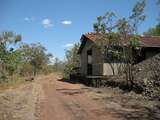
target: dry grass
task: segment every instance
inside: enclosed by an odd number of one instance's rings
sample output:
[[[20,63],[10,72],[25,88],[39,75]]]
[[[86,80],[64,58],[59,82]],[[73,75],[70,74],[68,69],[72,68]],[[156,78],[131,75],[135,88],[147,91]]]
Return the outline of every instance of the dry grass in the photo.
[[[20,76],[15,75],[11,77],[10,77],[4,81],[0,82],[0,92],[2,92],[7,89],[11,88],[15,88],[20,85],[26,83],[28,82],[26,82],[24,77],[20,77]]]
[[[1,88],[0,99],[0,120],[36,120],[37,115],[36,112],[36,106],[39,102],[42,93],[43,93],[41,85],[40,86],[39,81],[36,80],[32,82],[26,82],[25,79],[21,78],[19,78],[15,79],[16,77],[10,81],[11,82],[1,84],[2,87],[3,85],[3,88]]]
[[[160,119],[160,102],[158,101],[153,101],[145,100],[142,95],[134,93],[135,92],[125,92],[121,90],[118,88],[111,88],[107,87],[105,88],[90,88],[90,96],[95,100],[101,102],[99,103],[104,103],[104,105],[109,112],[117,116],[117,117],[119,116],[123,118],[125,120],[156,120]]]

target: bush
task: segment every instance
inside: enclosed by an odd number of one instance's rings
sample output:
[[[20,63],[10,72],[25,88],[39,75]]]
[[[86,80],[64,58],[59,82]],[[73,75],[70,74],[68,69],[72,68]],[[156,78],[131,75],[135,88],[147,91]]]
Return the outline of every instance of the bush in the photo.
[[[33,67],[31,64],[23,64],[21,67],[20,71],[20,75],[25,76],[32,76],[34,72],[33,71],[34,68]]]

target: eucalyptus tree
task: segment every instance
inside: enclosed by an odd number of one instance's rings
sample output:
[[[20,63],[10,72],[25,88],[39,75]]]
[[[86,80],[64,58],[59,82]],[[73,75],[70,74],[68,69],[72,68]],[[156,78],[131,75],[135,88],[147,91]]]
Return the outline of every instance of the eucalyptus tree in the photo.
[[[140,52],[140,44],[139,42],[140,38],[138,34],[138,28],[143,21],[145,20],[146,16],[145,17],[144,12],[146,4],[145,0],[141,0],[143,1],[138,1],[135,5],[132,10],[132,13],[130,17],[128,18],[123,18],[119,20],[117,25],[118,27],[118,31],[121,35],[121,39],[124,41],[128,41],[129,42],[127,46],[126,46],[123,48],[128,50],[124,50],[124,52],[123,57],[126,64],[126,77],[127,83],[128,85],[128,81],[131,85],[131,90],[134,84],[134,77],[132,72],[133,70],[133,65],[136,59],[136,55]],[[136,53],[135,52],[136,50]]]
[[[107,14],[106,15],[97,17],[97,22],[93,25],[95,32],[99,33],[103,37],[99,38],[102,40],[96,40],[98,41],[97,46],[103,51],[105,58],[110,65],[112,69],[113,75],[115,74],[114,66],[114,62],[119,61],[125,62],[126,64],[126,79],[128,84],[128,80],[131,84],[132,87],[134,83],[133,81],[132,66],[134,62],[133,51],[137,49],[139,49],[139,45],[138,28],[140,24],[144,21],[146,17],[144,14],[145,5],[145,0],[143,0],[138,2],[137,2],[133,8],[131,15],[127,18],[120,18],[118,19],[115,14],[116,13],[111,12],[107,12]],[[124,42],[128,41],[127,45],[125,45],[126,43]]]
[[[73,44],[75,45],[71,48],[66,50],[65,55],[66,59],[64,71],[64,77],[68,78],[71,73],[73,74],[74,73],[73,68],[78,67],[79,67],[80,61],[78,53],[77,55],[78,51],[78,50],[80,46],[79,42],[78,44]]]
[[[17,35],[12,32],[2,32],[0,35],[0,64],[1,68],[0,73],[1,71],[1,75],[4,79],[6,77],[6,73],[10,72],[8,73],[12,74],[14,70],[15,70],[20,59],[19,58],[19,54],[16,50],[15,47],[21,40],[21,35]]]
[[[155,36],[160,36],[160,23],[154,27],[149,29],[148,31],[144,32],[144,35]]]
[[[144,14],[145,7],[146,5],[146,1],[144,0],[140,0],[142,1],[138,1],[135,5],[132,10],[132,13],[130,17],[129,18],[132,26],[133,32],[133,34],[138,34],[138,28],[141,23],[145,20],[146,16]]]
[[[20,49],[21,53],[22,56],[21,56],[23,63],[24,66],[29,66],[25,68],[30,68],[28,69],[29,71],[27,72],[32,73],[34,74],[32,75],[35,75],[41,71],[43,70],[43,68],[47,67],[48,63],[49,65],[50,59],[52,56],[52,55],[47,53],[46,50],[46,48],[39,43],[35,43],[37,44],[23,44]]]
[[[119,34],[115,33],[115,31],[117,28],[117,19],[118,21],[116,14],[113,12],[108,12],[103,16],[101,16],[97,17],[97,21],[93,26],[95,32],[101,35],[100,36],[96,42],[96,46],[102,53],[104,57],[104,60],[109,64],[112,71],[112,74],[115,75],[115,68],[120,68],[121,64],[115,64],[119,59],[120,61],[120,54],[119,47],[116,46],[120,46],[120,42],[119,38],[120,38]],[[119,70],[118,72],[120,72]]]

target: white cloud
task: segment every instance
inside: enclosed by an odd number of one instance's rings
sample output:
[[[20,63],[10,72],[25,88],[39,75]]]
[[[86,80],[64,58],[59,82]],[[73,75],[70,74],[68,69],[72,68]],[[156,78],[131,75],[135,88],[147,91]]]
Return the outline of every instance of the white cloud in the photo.
[[[42,25],[46,28],[53,27],[53,24],[50,19],[45,19],[43,20],[42,21]]]
[[[72,24],[72,21],[65,20],[65,21],[60,22],[65,25],[69,25]]]
[[[72,43],[68,43],[63,46],[63,47],[67,48],[71,48],[75,45]]]
[[[25,17],[24,20],[29,22],[30,21],[34,21],[36,19],[33,17]]]

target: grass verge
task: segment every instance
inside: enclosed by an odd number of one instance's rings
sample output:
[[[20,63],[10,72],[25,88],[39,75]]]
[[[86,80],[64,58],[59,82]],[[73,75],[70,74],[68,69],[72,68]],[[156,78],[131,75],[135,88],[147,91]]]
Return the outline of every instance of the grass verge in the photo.
[[[18,75],[14,75],[10,77],[8,77],[8,79],[2,81],[1,79],[0,82],[0,92],[6,89],[11,88],[15,88],[19,86],[21,84],[27,83],[26,82],[24,77],[16,76]]]

